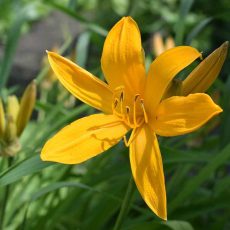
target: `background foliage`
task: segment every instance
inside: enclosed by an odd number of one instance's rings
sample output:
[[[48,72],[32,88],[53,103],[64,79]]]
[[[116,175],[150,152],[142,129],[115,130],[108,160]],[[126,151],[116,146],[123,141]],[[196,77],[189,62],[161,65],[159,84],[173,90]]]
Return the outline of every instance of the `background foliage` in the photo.
[[[88,106],[83,104],[79,100],[74,101],[68,93],[54,80],[51,84],[51,88],[44,87],[44,81],[49,73],[49,67],[46,63],[35,78],[39,89],[34,115],[20,139],[22,147],[9,166],[7,158],[0,158],[0,222],[3,229],[112,229],[118,215],[127,187],[131,174],[127,150],[122,143],[97,157],[79,165],[71,166],[40,161],[39,153],[45,141],[62,127],[78,118],[93,112]],[[104,40],[108,30],[124,15],[131,15],[138,23],[142,33],[143,45],[146,52],[147,64],[155,57],[152,48],[152,35],[159,30],[164,36],[173,35],[177,45],[191,45],[203,51],[205,56],[220,45],[230,37],[230,2],[226,0],[216,2],[207,0],[163,0],[145,0],[141,1],[133,0],[20,0],[0,0],[0,41],[4,50],[0,62],[0,95],[5,101],[9,94],[20,92],[21,85],[8,86],[14,58],[20,37],[30,32],[34,22],[41,20],[49,15],[54,11],[59,11],[77,21],[82,25],[83,31],[76,37],[64,40],[58,51],[67,56],[75,52],[77,57],[71,57],[76,62],[98,76],[102,77],[100,66],[100,57]],[[168,221],[164,222],[160,220],[147,208],[136,189],[132,195],[130,209],[123,221],[121,229],[139,230],[146,229],[200,230],[207,229],[213,230],[230,229],[230,216],[229,195],[230,179],[229,174],[230,152],[230,103],[230,67],[229,56],[218,79],[209,91],[210,95],[217,100],[224,110],[223,114],[192,134],[175,138],[160,138],[166,181],[168,204]]]

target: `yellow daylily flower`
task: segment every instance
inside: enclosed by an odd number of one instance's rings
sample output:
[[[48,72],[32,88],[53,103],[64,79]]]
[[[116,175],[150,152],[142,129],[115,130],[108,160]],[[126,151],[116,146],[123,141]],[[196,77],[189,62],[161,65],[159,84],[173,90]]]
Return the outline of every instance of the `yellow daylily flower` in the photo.
[[[82,118],[68,125],[48,141],[43,148],[41,154],[41,160],[72,164],[80,163],[99,154],[113,146],[123,138],[127,146],[130,146],[130,158],[132,173],[136,184],[143,198],[152,211],[161,218],[166,220],[167,216],[165,182],[161,155],[156,135],[169,136],[176,136],[191,132],[197,129],[215,115],[223,111],[207,94],[197,93],[186,96],[175,96],[162,100],[165,91],[175,75],[202,55],[197,50],[188,46],[175,47],[163,53],[153,61],[147,74],[144,65],[145,61],[142,50],[140,31],[135,21],[130,17],[123,17],[109,32],[104,45],[101,62],[103,71],[108,85],[77,65],[53,52],[48,52],[49,61],[52,68],[60,81],[75,97],[103,112]],[[133,130],[127,142],[125,135],[129,130]]]

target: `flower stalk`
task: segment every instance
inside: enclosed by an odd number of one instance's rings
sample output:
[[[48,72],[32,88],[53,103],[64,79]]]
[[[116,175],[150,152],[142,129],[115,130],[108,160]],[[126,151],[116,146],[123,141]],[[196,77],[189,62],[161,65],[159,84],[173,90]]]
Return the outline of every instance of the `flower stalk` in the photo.
[[[10,185],[7,185],[5,188],[2,207],[1,209],[0,220],[0,230],[4,229],[4,219],[6,211],[8,200],[9,195],[10,191]],[[9,157],[5,160],[7,160],[7,168],[11,167],[11,166],[13,162],[13,158],[11,157]]]
[[[129,181],[125,196],[121,205],[120,211],[116,220],[115,225],[113,229],[113,230],[117,230],[121,229],[122,224],[129,211],[131,204],[132,199],[135,189],[135,184],[133,178],[131,177]]]

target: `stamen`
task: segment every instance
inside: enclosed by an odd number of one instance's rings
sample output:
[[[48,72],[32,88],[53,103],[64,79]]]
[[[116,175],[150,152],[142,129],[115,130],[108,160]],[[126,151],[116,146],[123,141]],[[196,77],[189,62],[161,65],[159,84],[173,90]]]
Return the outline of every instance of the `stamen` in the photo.
[[[127,106],[126,107],[127,121],[130,126],[131,126],[130,117],[130,108],[131,107]]]
[[[140,96],[140,94],[136,94],[135,97],[135,99],[133,100],[137,101],[137,100]]]
[[[122,90],[123,91],[124,90],[124,86],[122,85],[123,86],[119,86],[114,89],[115,92]]]
[[[144,117],[146,124],[148,121],[148,119],[146,111],[144,105],[144,100],[142,99],[140,100],[141,104],[141,107],[143,111]]]
[[[122,91],[120,95],[120,101],[124,101],[124,91]]]
[[[120,99],[119,97],[120,103],[120,113],[123,114],[123,106],[124,96],[124,92],[122,91],[120,95]]]
[[[137,124],[136,111],[136,102],[140,95],[138,93],[136,96],[135,94],[133,109],[133,119],[134,125],[136,128]]]
[[[113,109],[115,109],[117,107],[118,103],[118,99],[116,98],[113,104]]]
[[[135,127],[132,131],[132,132],[128,141],[127,140],[126,136],[123,137],[125,145],[127,146],[125,147],[129,147],[133,140],[135,136],[136,129]]]

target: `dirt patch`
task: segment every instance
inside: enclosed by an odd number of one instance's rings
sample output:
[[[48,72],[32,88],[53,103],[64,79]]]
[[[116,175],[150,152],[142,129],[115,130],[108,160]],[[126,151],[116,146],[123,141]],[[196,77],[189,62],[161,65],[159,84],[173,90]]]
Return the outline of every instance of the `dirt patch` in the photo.
[[[34,23],[31,28],[29,32],[21,37],[19,43],[14,60],[13,67],[11,71],[10,80],[9,84],[12,85],[21,84],[19,85],[24,85],[31,81],[34,77],[35,78],[39,71],[41,66],[41,62],[46,50],[51,50],[55,46],[61,46],[65,40],[66,36],[70,34],[73,36],[77,36],[82,29],[77,21],[59,12],[53,12],[47,17],[38,22]],[[3,52],[3,46],[1,51],[0,52]]]

